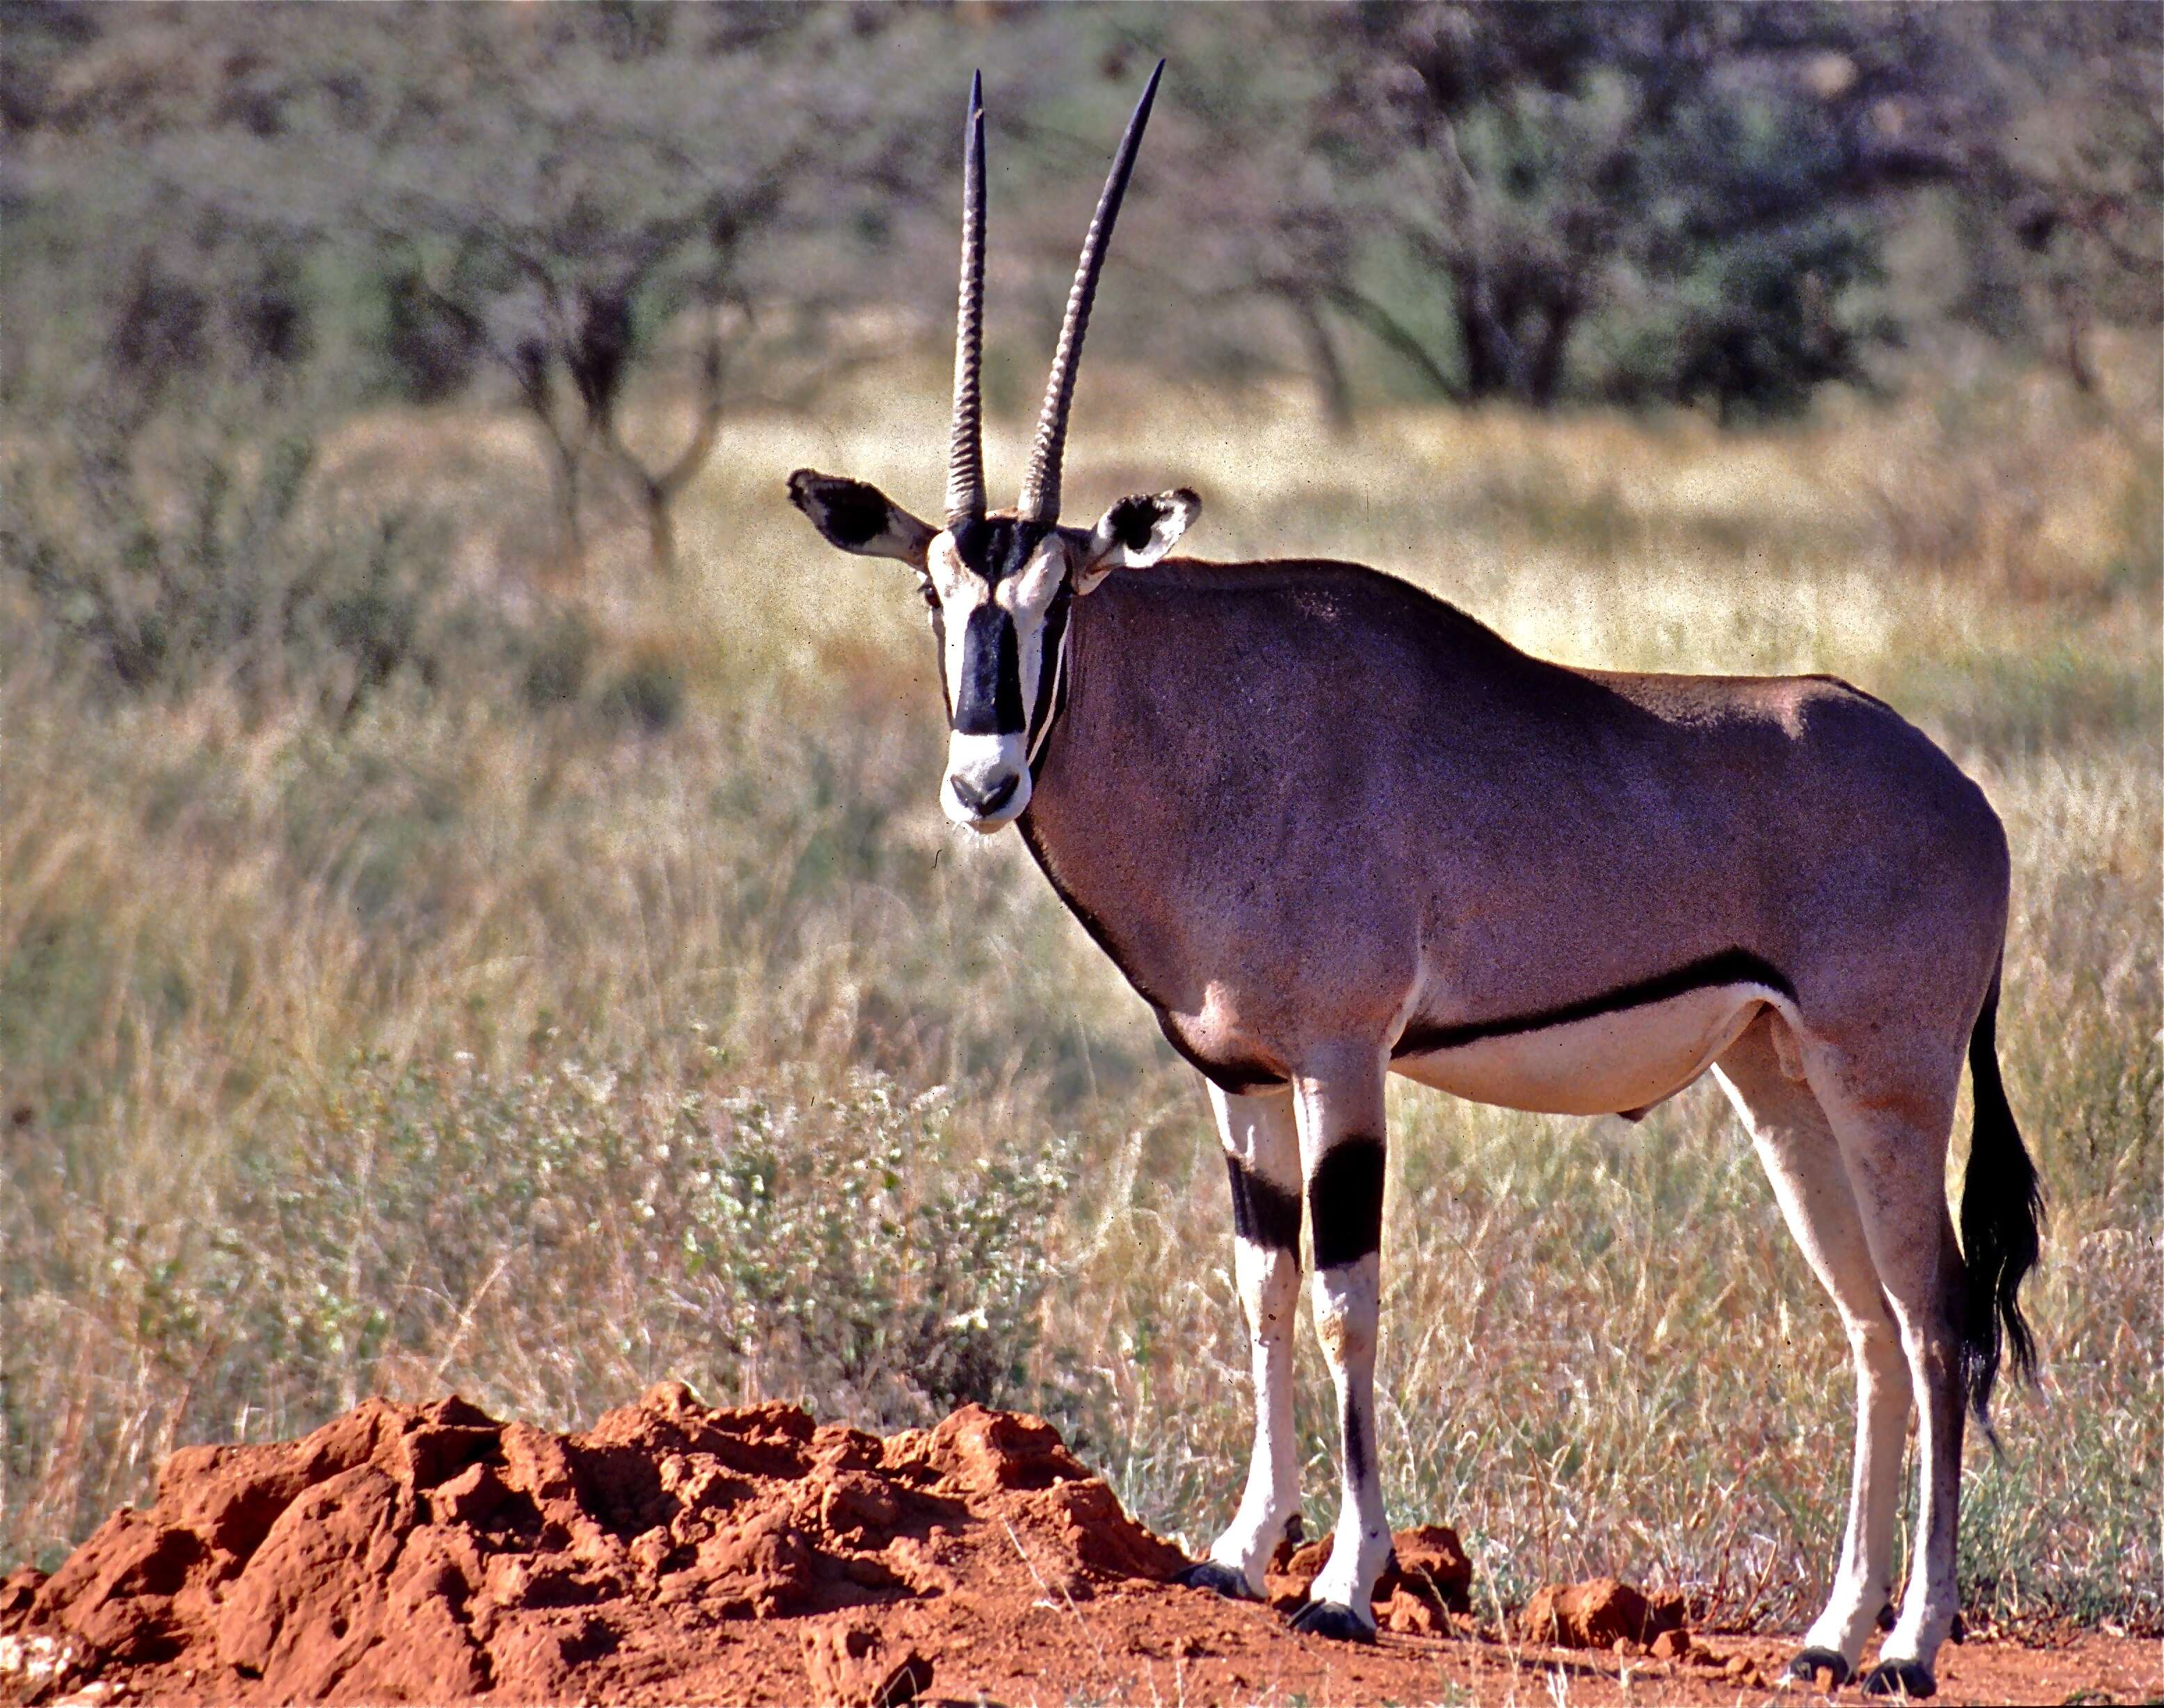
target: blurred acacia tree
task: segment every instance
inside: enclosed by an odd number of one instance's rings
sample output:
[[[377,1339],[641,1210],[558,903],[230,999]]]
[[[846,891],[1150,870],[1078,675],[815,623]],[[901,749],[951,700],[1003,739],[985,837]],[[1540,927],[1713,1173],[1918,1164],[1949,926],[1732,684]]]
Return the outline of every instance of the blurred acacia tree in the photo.
[[[728,401],[786,367],[804,399],[837,363],[838,327],[933,344],[948,315],[955,110],[967,67],[985,69],[995,136],[995,250],[1041,334],[1056,319],[1080,205],[1148,56],[1174,60],[1118,268],[1150,273],[1148,288],[1106,295],[1129,345],[1202,376],[1303,371],[1341,423],[1363,389],[1479,401],[1705,403],[1725,418],[1794,411],[1821,385],[1899,375],[1888,355],[1929,315],[2047,351],[2087,384],[2090,327],[2160,318],[2158,8],[1647,3],[1249,8],[673,5],[108,8],[21,0],[0,14],[0,209],[8,218],[0,403],[74,423],[108,463],[186,384],[235,384],[318,420],[389,392],[426,402],[488,384],[524,413],[547,456],[566,553],[596,483],[630,494],[660,565],[671,560],[670,503],[701,465]],[[1961,287],[1928,308],[1894,264],[1902,233],[1934,218],[1957,234]],[[638,444],[622,401],[652,383],[690,395],[673,443]]]
[[[1932,194],[1946,202],[2004,337],[2056,317],[2072,351],[2088,317],[2156,323],[2159,11],[2101,4],[2067,22],[2030,7],[1925,8],[1793,3],[1746,7],[1653,0],[1643,4],[1398,5],[1246,13],[1243,52],[1203,62],[1219,75],[1196,98],[1217,225],[1204,247],[1220,291],[1246,288],[1290,306],[1326,409],[1342,421],[1351,401],[1337,327],[1359,329],[1426,390],[1463,402],[1503,397],[1542,408],[1568,397],[1711,405],[1722,418],[1794,413],[1825,382],[1869,383],[1905,330],[1884,287],[1887,236]],[[1257,96],[1251,68],[1258,62],[1288,68]]]
[[[1967,281],[1957,312],[1982,329],[2050,355],[2083,392],[2096,389],[2090,336],[2098,324],[2155,326],[2164,316],[2164,10],[2150,5],[2114,3],[2060,8],[2007,5],[1957,9],[1938,23],[1961,58],[1963,109],[1941,123],[1933,145],[1948,161],[1943,176],[1962,198]]]
[[[34,48],[14,64],[0,110],[34,149],[19,189],[51,281],[93,284],[106,419],[127,439],[176,381],[316,366],[338,371],[321,403],[353,405],[386,390],[423,402],[450,395],[492,368],[537,430],[549,457],[564,553],[579,555],[582,492],[597,463],[632,488],[659,568],[674,561],[670,507],[710,452],[724,407],[728,349],[764,318],[772,343],[812,352],[823,316],[862,296],[852,283],[884,239],[894,204],[917,200],[922,129],[884,81],[921,53],[927,34],[909,14],[880,8],[632,6],[507,8],[420,5],[372,8],[31,8],[10,30]],[[619,408],[634,376],[681,358],[693,386],[692,426],[680,444],[658,450],[630,441]],[[81,319],[80,303],[44,302],[55,320]]]
[[[386,112],[363,179],[344,187],[349,221],[398,257],[380,279],[394,351],[425,358],[408,385],[431,381],[427,360],[488,361],[502,371],[549,449],[566,549],[579,549],[580,473],[596,450],[634,491],[658,570],[674,566],[670,505],[709,455],[722,415],[728,345],[749,334],[764,304],[786,318],[783,334],[806,344],[820,318],[848,298],[847,276],[864,258],[853,239],[878,228],[885,204],[917,194],[915,130],[879,92],[874,66],[909,55],[897,13],[780,8],[615,7],[533,8],[512,20],[457,7],[425,13],[428,28],[448,32],[442,60],[457,69],[455,96],[440,91],[424,126]],[[664,454],[642,454],[624,436],[620,407],[634,371],[672,351],[672,333],[692,322],[693,422],[685,441]]]

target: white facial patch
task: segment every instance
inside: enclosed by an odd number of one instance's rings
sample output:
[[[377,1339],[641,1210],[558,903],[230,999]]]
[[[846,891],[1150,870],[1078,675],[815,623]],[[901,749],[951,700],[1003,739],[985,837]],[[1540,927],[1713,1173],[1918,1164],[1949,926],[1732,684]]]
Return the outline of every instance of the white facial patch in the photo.
[[[1025,810],[1031,794],[1029,726],[1043,675],[1047,613],[1066,568],[1058,541],[1043,541],[1021,570],[991,583],[963,566],[950,535],[941,535],[929,554],[927,570],[938,600],[943,639],[943,674],[950,726],[949,754],[940,794],[942,809],[954,824],[987,834],[1002,828]]]
[[[1032,790],[1022,735],[974,735],[952,732],[947,767],[941,788],[940,804],[948,818],[958,826],[989,834],[1012,822],[1027,807]]]

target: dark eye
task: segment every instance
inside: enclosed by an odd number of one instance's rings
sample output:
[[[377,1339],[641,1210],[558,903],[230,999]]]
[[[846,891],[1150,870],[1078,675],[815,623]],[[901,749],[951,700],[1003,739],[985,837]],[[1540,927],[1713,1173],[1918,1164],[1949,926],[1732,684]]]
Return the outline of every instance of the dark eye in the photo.
[[[919,588],[921,596],[928,609],[936,613],[939,609],[939,602],[934,585],[929,579],[920,580]]]

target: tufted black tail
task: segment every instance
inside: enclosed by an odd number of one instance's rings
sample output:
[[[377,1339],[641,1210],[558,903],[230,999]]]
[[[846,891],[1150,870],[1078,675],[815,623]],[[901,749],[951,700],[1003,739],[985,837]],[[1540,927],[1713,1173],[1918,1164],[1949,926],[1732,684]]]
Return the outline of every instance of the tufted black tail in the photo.
[[[2017,1301],[2020,1285],[2038,1259],[2044,1204],[2038,1176],[2020,1134],[2006,1097],[1996,1052],[1995,1029],[2001,980],[1996,972],[1973,1029],[1969,1048],[1974,1115],[1972,1142],[1962,1194],[1960,1229],[1967,1285],[1962,1341],[1963,1378],[1970,1410],[1979,1423],[1988,1428],[1988,1403],[1998,1376],[2003,1349],[2009,1349],[2017,1374],[2033,1381],[2036,1365],[2032,1333]]]

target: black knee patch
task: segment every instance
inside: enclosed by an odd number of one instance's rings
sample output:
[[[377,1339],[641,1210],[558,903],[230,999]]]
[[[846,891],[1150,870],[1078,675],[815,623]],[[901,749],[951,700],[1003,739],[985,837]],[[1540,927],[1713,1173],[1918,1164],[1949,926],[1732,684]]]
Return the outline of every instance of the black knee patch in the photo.
[[[1385,1148],[1381,1138],[1358,1136],[1342,1138],[1320,1158],[1306,1188],[1316,1268],[1328,1269],[1358,1261],[1379,1249],[1382,1221]]]
[[[1228,1152],[1226,1156],[1236,1235],[1242,1240],[1273,1251],[1296,1250],[1300,1234],[1300,1207],[1297,1196],[1256,1175],[1237,1157]]]

